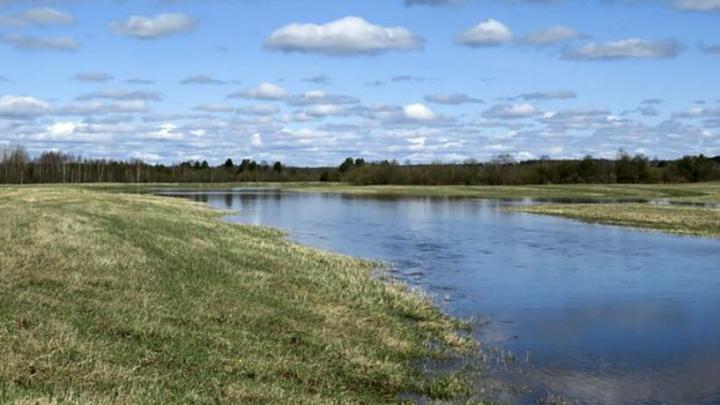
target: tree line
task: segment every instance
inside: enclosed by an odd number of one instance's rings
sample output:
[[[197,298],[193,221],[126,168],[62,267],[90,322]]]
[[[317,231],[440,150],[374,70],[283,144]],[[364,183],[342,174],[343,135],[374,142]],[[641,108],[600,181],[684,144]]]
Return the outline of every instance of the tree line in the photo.
[[[291,167],[279,162],[268,163],[244,158],[238,164],[229,158],[222,165],[212,166],[206,161],[186,161],[171,165],[151,164],[135,159],[125,161],[117,160],[91,159],[55,151],[47,151],[32,159],[23,147],[0,148],[0,183],[10,184],[57,183],[146,183],[165,182],[169,183],[214,182],[333,182],[342,181],[357,185],[378,185],[387,184],[410,185],[506,185],[596,183],[671,183],[720,181],[720,157],[687,156],[674,160],[650,159],[643,155],[629,155],[621,150],[615,159],[600,159],[589,156],[574,160],[559,160],[546,157],[533,160],[517,161],[510,155],[500,155],[486,162],[471,160],[461,163],[403,164],[393,161],[368,162],[363,159],[348,158],[335,167]]]

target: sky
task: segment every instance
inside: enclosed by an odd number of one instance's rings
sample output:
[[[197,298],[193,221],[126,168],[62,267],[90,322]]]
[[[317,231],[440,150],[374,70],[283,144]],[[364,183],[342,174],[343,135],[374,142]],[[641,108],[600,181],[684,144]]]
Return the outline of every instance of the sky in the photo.
[[[350,156],[372,160],[395,159],[402,162],[485,160],[500,154],[512,154],[516,159],[551,158],[613,157],[621,150],[665,159],[690,154],[720,155],[720,0],[143,0],[0,0],[0,147],[22,145],[33,155],[53,149],[93,158],[142,159],[151,163],[171,163],[204,158],[213,164],[246,158],[297,165],[333,165]]]

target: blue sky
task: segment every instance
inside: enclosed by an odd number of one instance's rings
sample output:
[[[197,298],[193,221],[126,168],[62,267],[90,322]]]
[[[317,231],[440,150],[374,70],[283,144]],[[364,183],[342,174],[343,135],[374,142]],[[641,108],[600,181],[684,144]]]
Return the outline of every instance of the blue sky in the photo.
[[[301,165],[334,164],[347,156],[418,162],[481,159],[508,152],[520,159],[541,157],[614,156],[619,149],[670,159],[684,154],[720,154],[720,0],[248,0],[151,0],[0,0],[0,145],[25,145],[33,155],[53,148],[90,157],[136,158],[165,163],[202,158],[217,164],[228,157],[288,162]]]

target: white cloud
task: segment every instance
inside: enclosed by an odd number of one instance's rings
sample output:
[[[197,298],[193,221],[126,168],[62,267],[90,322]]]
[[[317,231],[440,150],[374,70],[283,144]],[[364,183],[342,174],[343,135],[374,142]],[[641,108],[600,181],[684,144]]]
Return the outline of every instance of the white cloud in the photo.
[[[500,45],[511,41],[513,37],[511,30],[504,24],[494,19],[488,19],[465,31],[458,38],[458,42],[464,45],[472,47],[483,47]]]
[[[56,122],[51,125],[47,127],[47,131],[48,135],[52,138],[63,138],[73,134],[79,125],[78,123],[72,122]]]
[[[720,10],[720,0],[675,0],[673,4],[676,8],[683,10],[696,11],[715,11]]]
[[[435,119],[436,115],[433,111],[423,104],[418,103],[416,104],[407,105],[403,107],[403,112],[406,118],[411,120],[424,121],[430,121]]]
[[[635,38],[630,38],[621,40],[599,43],[589,43],[581,47],[567,50],[564,55],[564,59],[581,60],[608,60],[631,59],[663,59],[674,58],[681,52],[681,47],[675,40],[659,41],[652,41]]]
[[[51,109],[49,103],[33,97],[27,96],[21,96],[10,95],[0,98],[0,117],[19,118],[31,118],[49,113]]]
[[[230,98],[245,98],[265,100],[282,100],[288,97],[287,91],[282,87],[272,83],[266,82],[260,84],[255,88],[248,91],[236,93],[232,93],[227,96]]]
[[[395,50],[404,51],[420,49],[423,45],[423,40],[404,27],[385,27],[372,24],[359,17],[346,17],[323,25],[295,23],[283,27],[273,32],[265,41],[265,45],[268,49],[288,52],[315,53],[338,56],[373,54]]]
[[[287,101],[291,104],[302,105],[323,104],[330,105],[354,104],[360,102],[357,98],[349,96],[335,94],[331,94],[321,90],[313,90],[291,98]]]
[[[9,35],[0,36],[0,42],[11,46],[18,50],[25,50],[29,51],[36,50],[74,51],[80,48],[79,42],[70,37],[37,37],[15,34],[7,34]]]
[[[259,147],[263,145],[263,141],[262,136],[260,133],[254,133],[251,137],[251,145],[255,147]]]
[[[531,104],[527,103],[521,103],[519,104],[512,104],[496,105],[483,112],[483,117],[494,119],[517,119],[533,117],[539,114],[539,112],[537,108]]]
[[[196,24],[195,19],[187,15],[179,13],[170,13],[166,14],[160,14],[154,17],[132,16],[121,22],[110,22],[110,28],[114,33],[139,39],[153,39],[190,31],[194,28]]]
[[[185,137],[183,133],[178,130],[178,126],[173,123],[164,123],[160,125],[153,131],[148,132],[146,138],[160,140],[181,140]]]
[[[346,114],[347,110],[345,107],[339,105],[331,104],[321,104],[317,105],[313,105],[304,112],[309,116],[314,117],[321,117]]]
[[[582,34],[572,28],[561,26],[555,26],[530,33],[523,37],[522,42],[532,45],[550,45],[564,42],[576,39],[582,37]]]
[[[47,7],[42,7],[38,8],[32,8],[23,13],[23,16],[25,20],[33,24],[40,25],[66,25],[73,24],[75,20],[71,14]]]
[[[23,27],[29,25],[43,26],[58,25],[69,25],[74,23],[75,19],[71,14],[47,7],[39,7],[37,8],[31,8],[20,14],[8,16],[0,16],[0,26]]]

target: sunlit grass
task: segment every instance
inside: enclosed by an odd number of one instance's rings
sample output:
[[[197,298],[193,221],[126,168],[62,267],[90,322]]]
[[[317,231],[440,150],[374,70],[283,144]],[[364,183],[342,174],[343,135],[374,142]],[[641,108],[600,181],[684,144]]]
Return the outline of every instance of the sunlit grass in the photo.
[[[446,356],[473,345],[453,332],[458,324],[442,315],[426,298],[408,291],[404,286],[371,278],[372,263],[295,245],[274,230],[224,223],[215,210],[183,200],[59,187],[0,187],[0,402],[160,403],[173,402],[260,402],[283,403],[389,402],[408,392],[444,398],[463,394],[466,389],[459,377],[444,376],[435,382],[412,365],[418,359]]]

